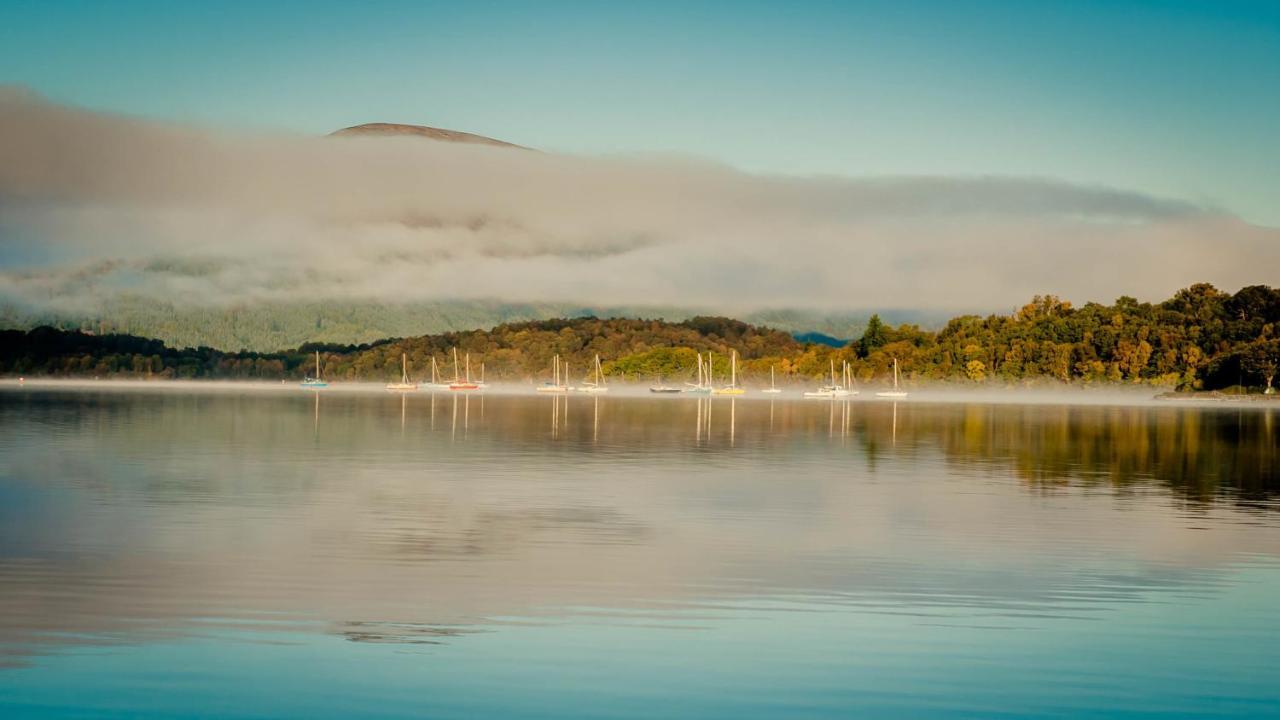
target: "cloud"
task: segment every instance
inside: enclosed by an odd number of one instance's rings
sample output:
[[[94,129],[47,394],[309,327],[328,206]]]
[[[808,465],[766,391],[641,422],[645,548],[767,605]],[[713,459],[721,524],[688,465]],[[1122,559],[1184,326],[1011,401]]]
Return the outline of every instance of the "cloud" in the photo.
[[[686,304],[742,310],[769,306],[838,307],[1005,308],[1047,291],[1084,301],[1127,294],[1156,299],[1192,282],[1209,281],[1228,287],[1271,280],[1265,270],[1280,265],[1280,232],[1247,224],[1214,208],[1134,192],[1034,178],[987,177],[801,178],[752,175],[704,161],[681,158],[590,158],[402,138],[327,138],[226,132],[102,114],[60,106],[11,88],[0,93],[0,294],[35,304],[82,308],[121,291],[192,303],[330,298],[408,300],[485,298],[625,304]]]

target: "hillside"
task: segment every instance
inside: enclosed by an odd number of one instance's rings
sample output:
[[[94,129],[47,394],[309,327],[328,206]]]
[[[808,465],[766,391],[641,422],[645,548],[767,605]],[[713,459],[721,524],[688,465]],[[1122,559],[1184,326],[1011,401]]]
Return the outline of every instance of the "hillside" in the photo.
[[[640,317],[674,321],[713,314],[706,309],[668,306],[587,306],[564,303],[517,303],[493,301],[446,301],[403,303],[364,301],[264,303],[220,306],[176,305],[136,296],[119,295],[100,304],[91,311],[69,312],[0,304],[0,329],[26,330],[42,326],[104,334],[126,334],[163,340],[170,347],[211,347],[226,351],[276,352],[310,342],[344,345],[370,343],[389,337],[408,337],[489,328],[505,323],[570,317]],[[859,337],[871,312],[768,311],[741,314],[743,321],[793,333],[817,333],[834,338]],[[880,314],[888,323],[910,322],[937,328],[949,318],[939,313],[887,311]]]
[[[414,379],[425,378],[432,359],[447,366],[453,347],[470,354],[473,369],[484,363],[488,379],[523,381],[546,376],[553,356],[559,355],[583,376],[595,354],[604,359],[606,375],[636,380],[690,378],[696,370],[696,353],[710,351],[718,355],[717,375],[725,373],[728,354],[735,349],[741,357],[740,374],[748,380],[765,378],[776,367],[781,381],[820,378],[833,366],[848,361],[861,382],[883,379],[896,358],[909,385],[922,381],[1018,384],[1034,381],[1144,385],[1186,389],[1220,389],[1234,386],[1273,387],[1280,367],[1280,290],[1252,285],[1230,295],[1204,283],[1186,288],[1158,305],[1123,297],[1108,305],[1090,303],[1078,309],[1052,296],[1037,297],[1011,315],[957,316],[936,332],[909,323],[892,327],[873,315],[859,339],[839,348],[799,341],[786,332],[721,317],[697,317],[677,322],[657,320],[577,318],[500,324],[492,329],[417,336],[358,346],[318,346],[328,380],[381,382],[399,377],[401,353],[408,355]],[[176,350],[158,341],[123,335],[93,335],[39,327],[29,332],[0,331],[0,372],[13,375],[288,379],[301,377],[310,361],[311,346],[275,353],[226,353],[208,348]]]

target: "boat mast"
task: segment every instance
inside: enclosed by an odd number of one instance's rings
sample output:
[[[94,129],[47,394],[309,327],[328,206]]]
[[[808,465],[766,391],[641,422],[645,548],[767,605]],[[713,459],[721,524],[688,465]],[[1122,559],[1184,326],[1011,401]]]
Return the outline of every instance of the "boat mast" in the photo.
[[[732,353],[731,368],[731,383],[730,387],[736,388],[736,363],[737,353],[735,348]]]
[[[895,356],[894,361],[894,389],[897,390],[899,386],[899,377],[898,360]]]
[[[776,388],[775,381],[775,371],[774,366],[771,365],[771,389]]]
[[[452,348],[453,354],[453,361],[455,372],[455,374],[453,382],[456,383],[460,380],[459,371],[458,356],[456,347]]]
[[[320,355],[318,349],[315,353],[316,365],[316,378],[318,381],[321,377]]]
[[[402,352],[402,384],[408,384],[407,371],[407,354]]]
[[[834,361],[832,358],[830,362],[831,363],[830,367],[831,381],[832,386],[836,386],[836,378],[834,370]]]
[[[465,356],[465,372],[466,382],[469,383],[471,382],[470,374],[469,355],[469,351]]]

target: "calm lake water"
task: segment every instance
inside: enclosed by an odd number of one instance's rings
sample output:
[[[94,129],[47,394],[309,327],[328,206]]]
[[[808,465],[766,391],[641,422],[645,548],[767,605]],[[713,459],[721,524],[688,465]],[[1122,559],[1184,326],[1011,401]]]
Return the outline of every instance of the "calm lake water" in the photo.
[[[1280,409],[799,401],[749,398],[479,396],[179,388],[131,390],[0,388],[0,717],[820,718],[825,717],[1261,717],[1280,713]]]

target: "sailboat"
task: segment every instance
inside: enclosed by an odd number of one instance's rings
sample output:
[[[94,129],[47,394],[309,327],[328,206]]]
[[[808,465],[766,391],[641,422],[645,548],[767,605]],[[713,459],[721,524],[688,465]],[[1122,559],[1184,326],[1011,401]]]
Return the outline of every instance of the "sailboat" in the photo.
[[[742,395],[746,391],[742,388],[738,387],[736,380],[736,366],[737,352],[733,349],[731,361],[731,380],[729,385],[719,388],[713,390],[712,393],[716,395]]]
[[[424,387],[433,390],[449,388],[449,383],[443,382],[439,379],[438,369],[436,359],[433,354],[431,361],[431,382],[422,384],[420,387]]]
[[[320,388],[327,387],[328,383],[321,378],[321,373],[319,352],[315,351],[315,356],[316,374],[314,378],[308,375],[304,379],[300,385],[305,388]]]
[[[836,383],[834,367],[834,361],[832,358],[830,372],[831,376],[831,380],[830,384],[821,386],[815,391],[808,391],[804,392],[804,397],[817,398],[831,398],[845,396],[849,395],[848,391]]]
[[[662,380],[660,375],[658,379],[658,384],[649,387],[649,392],[659,394],[673,394],[682,392],[680,388],[666,385]]]
[[[568,392],[570,389],[566,383],[561,381],[561,368],[560,357],[558,354],[553,357],[553,379],[536,388],[536,392],[553,393],[561,393]],[[566,381],[567,379],[567,367],[566,369]]]
[[[710,373],[704,373],[704,367],[702,354],[698,353],[697,357],[698,363],[698,382],[695,384],[686,382],[687,388],[682,392],[696,394],[710,394],[710,389],[709,383],[704,380],[704,376]]]
[[[467,368],[465,380],[460,376],[457,350],[456,346],[453,350],[454,370],[454,379],[447,386],[449,390],[459,391],[464,390],[472,390],[479,389],[479,386],[470,380],[469,369],[469,352],[467,355]]]
[[[843,361],[843,379],[844,387],[846,391],[846,395],[858,395],[859,391],[854,386],[854,380],[852,366],[848,361]]]
[[[476,382],[477,387],[480,389],[484,389],[488,387],[488,386],[484,379],[485,373],[485,365],[483,360],[480,365],[479,379]]]
[[[402,352],[402,376],[400,382],[396,383],[394,382],[386,385],[386,389],[390,391],[414,391],[418,389],[417,383],[411,383],[408,378],[407,371],[407,355]]]
[[[776,387],[775,378],[775,367],[771,365],[770,374],[770,387],[760,390],[764,393],[775,394],[781,393],[781,389]]]
[[[895,356],[894,361],[894,381],[893,390],[877,392],[877,397],[894,398],[902,398],[907,397],[908,393],[899,389],[899,371],[898,360]]]
[[[594,380],[589,382],[584,382],[582,386],[577,389],[582,392],[593,393],[598,393],[607,392],[609,388],[604,384],[603,377],[599,355],[597,354],[594,361]]]

